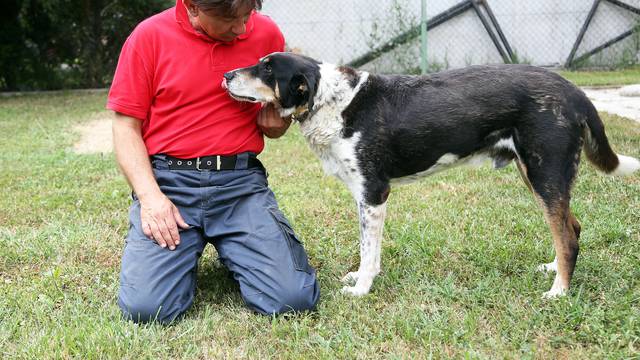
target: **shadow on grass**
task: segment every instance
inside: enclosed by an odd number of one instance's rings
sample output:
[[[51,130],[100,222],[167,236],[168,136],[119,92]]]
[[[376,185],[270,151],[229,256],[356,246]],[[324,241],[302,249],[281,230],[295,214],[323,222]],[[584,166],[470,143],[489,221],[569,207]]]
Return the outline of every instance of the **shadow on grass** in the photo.
[[[239,305],[243,305],[238,282],[233,278],[233,274],[216,259],[203,256],[198,265],[196,296],[194,306],[199,307],[205,305],[216,305],[234,303]]]

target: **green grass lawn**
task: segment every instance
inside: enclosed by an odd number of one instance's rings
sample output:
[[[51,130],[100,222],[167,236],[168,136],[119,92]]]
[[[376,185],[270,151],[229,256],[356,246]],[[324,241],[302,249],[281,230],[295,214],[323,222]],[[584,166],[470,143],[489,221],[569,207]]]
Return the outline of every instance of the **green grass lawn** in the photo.
[[[541,294],[549,289],[554,278],[535,272],[536,265],[553,260],[551,237],[540,210],[512,165],[503,170],[459,168],[393,190],[389,202],[382,257],[382,270],[369,295],[358,299],[340,294],[340,277],[358,266],[358,225],[353,201],[343,184],[322,174],[320,164],[307,147],[296,125],[280,140],[270,141],[262,157],[271,174],[269,179],[282,208],[305,243],[312,265],[318,269],[322,295],[317,313],[272,318],[254,315],[243,306],[237,288],[217,259],[212,247],[208,247],[201,261],[196,302],[183,321],[171,326],[149,325],[140,326],[121,320],[116,301],[120,258],[127,228],[128,185],[118,172],[112,155],[75,155],[70,149],[79,136],[69,129],[102,111],[106,93],[42,95],[0,99],[0,358],[126,358],[130,359],[277,358],[638,358],[640,354],[640,175],[618,179],[597,174],[585,160],[573,192],[572,208],[582,225],[581,251],[570,295],[554,301],[542,301]],[[605,115],[608,136],[617,152],[640,157],[640,123]]]
[[[613,71],[559,71],[561,75],[579,86],[602,86],[619,85],[640,84],[640,65],[635,65],[627,68]]]

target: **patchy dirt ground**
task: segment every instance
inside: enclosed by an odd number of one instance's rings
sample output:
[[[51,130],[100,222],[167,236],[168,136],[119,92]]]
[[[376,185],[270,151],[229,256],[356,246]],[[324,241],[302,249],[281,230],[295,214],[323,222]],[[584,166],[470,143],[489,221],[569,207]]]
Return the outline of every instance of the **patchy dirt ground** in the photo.
[[[634,120],[640,122],[640,84],[615,88],[582,88],[591,100],[599,111],[606,112],[629,118]],[[87,122],[73,129],[81,135],[80,139],[74,146],[74,151],[81,154],[100,153],[105,153],[112,152],[113,148],[112,132],[111,130],[112,114],[108,111],[104,111],[96,114]]]
[[[103,111],[95,115],[87,122],[75,127],[73,131],[80,134],[80,139],[73,147],[74,152],[81,154],[102,153],[108,153],[113,151],[112,123],[113,115],[110,111]]]

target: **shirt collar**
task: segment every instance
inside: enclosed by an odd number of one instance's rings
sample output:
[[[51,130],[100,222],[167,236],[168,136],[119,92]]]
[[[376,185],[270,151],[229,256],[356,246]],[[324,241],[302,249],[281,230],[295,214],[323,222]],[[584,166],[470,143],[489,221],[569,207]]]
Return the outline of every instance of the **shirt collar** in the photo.
[[[191,24],[188,16],[186,7],[184,5],[182,0],[176,0],[175,13],[176,22],[179,23],[183,30],[187,31],[188,33],[192,34],[205,41],[215,43],[229,44],[233,44],[240,40],[244,40],[248,38],[251,34],[254,28],[254,21],[255,11],[252,12],[247,22],[246,27],[246,32],[243,34],[236,37],[233,41],[229,42],[224,42],[217,40],[213,39],[206,35],[195,30]]]

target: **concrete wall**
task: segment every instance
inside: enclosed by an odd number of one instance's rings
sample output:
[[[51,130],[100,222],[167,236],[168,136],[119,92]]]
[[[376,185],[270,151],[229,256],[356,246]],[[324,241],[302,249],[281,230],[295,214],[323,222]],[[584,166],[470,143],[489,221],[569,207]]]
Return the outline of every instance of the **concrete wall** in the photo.
[[[307,55],[336,63],[347,63],[419,22],[421,0],[266,0],[262,12],[269,15],[280,25],[291,48],[297,48]],[[558,66],[564,64],[592,5],[593,0],[487,0],[493,11],[509,42],[521,61],[544,66]],[[474,11],[470,10],[428,32],[428,59],[432,66],[438,68],[452,68],[474,64],[502,62],[500,56]],[[603,1],[578,51],[578,56],[640,23],[640,16]],[[365,66],[379,71],[402,72],[419,65],[419,41],[417,40]],[[612,64],[637,56],[640,36],[635,35],[591,60],[595,63]],[[460,2],[460,0],[428,0],[428,19]],[[640,0],[621,0],[628,4],[640,8]]]

